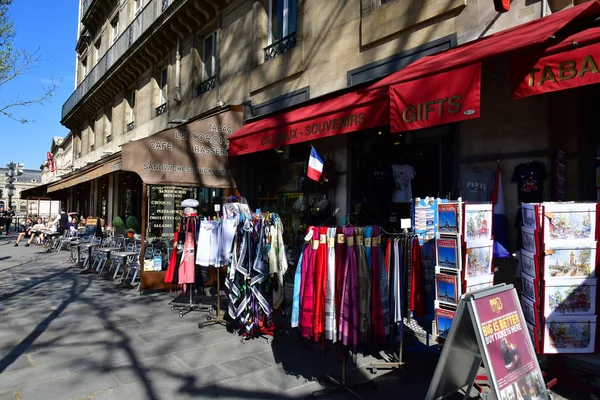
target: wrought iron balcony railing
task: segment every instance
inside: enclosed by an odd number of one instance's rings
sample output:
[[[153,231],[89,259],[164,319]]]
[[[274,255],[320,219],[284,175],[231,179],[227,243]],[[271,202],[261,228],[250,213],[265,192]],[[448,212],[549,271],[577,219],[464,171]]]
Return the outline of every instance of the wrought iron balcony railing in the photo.
[[[274,58],[279,55],[283,54],[292,49],[296,46],[296,32],[294,32],[268,46],[264,48],[264,56],[265,62],[270,60]]]
[[[84,0],[82,6],[82,16],[85,16],[90,7],[96,0]]]
[[[202,82],[196,87],[197,93],[198,97],[199,96],[215,88],[216,84],[216,77],[212,77]]]
[[[133,121],[127,124],[127,132],[129,132],[135,129],[135,122]]]
[[[160,116],[161,115],[166,113],[167,111],[167,103],[163,103],[155,109],[156,113],[156,117]]]
[[[107,73],[122,57],[131,53],[130,49],[136,42],[153,24],[164,12],[168,10],[175,0],[148,0],[141,11],[137,15],[133,21],[121,32],[119,38],[116,40],[105,54],[90,71],[89,73],[63,105],[62,110],[62,120],[66,117],[84,97]],[[87,1],[90,5],[95,0],[84,0],[84,8]]]

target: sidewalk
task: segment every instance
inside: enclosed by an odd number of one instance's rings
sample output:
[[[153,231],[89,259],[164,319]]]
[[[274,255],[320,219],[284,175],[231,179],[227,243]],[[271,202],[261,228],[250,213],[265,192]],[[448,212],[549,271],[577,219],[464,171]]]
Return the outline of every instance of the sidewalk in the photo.
[[[217,324],[198,329],[197,323],[205,318],[204,313],[190,313],[181,318],[167,306],[174,293],[156,293],[139,296],[135,290],[115,289],[112,282],[100,280],[94,275],[82,275],[67,262],[68,252],[45,254],[40,247],[13,247],[14,241],[0,240],[0,393],[0,399],[127,399],[292,399],[309,398],[312,392],[323,388],[325,372],[338,377],[341,362],[335,354],[324,355],[321,351],[303,349],[294,334],[277,336],[271,345],[259,339],[244,343]],[[375,359],[360,356],[348,374],[348,383],[370,379],[374,381],[355,389],[366,399],[385,399],[389,398],[424,399],[436,362],[435,357],[425,357],[421,354],[408,355],[405,370],[373,375],[363,367]],[[339,391],[321,399],[340,399],[349,398]]]

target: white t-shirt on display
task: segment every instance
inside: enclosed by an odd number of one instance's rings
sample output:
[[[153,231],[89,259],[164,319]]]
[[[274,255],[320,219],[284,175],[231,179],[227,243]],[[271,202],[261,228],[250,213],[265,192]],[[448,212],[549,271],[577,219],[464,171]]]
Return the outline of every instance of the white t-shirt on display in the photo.
[[[394,190],[392,194],[392,203],[407,203],[411,202],[412,196],[411,181],[416,175],[414,168],[410,165],[404,164],[406,165],[392,165],[391,167],[393,172],[394,184]]]

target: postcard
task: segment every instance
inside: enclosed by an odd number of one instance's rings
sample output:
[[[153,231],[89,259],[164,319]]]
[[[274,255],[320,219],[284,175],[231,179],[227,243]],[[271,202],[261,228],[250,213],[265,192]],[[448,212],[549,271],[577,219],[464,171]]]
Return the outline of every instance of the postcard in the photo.
[[[547,319],[554,316],[595,315],[596,291],[596,278],[591,278],[583,279],[570,278],[566,279],[549,279],[545,281],[546,285],[544,293],[544,315]]]
[[[487,241],[491,240],[492,236],[493,206],[492,204],[465,204],[465,241],[470,242]]]
[[[522,222],[523,226],[530,229],[534,229],[538,228],[536,216],[535,211],[535,204],[531,203],[522,203]]]
[[[436,282],[436,300],[453,305],[458,305],[458,275],[442,274],[436,274],[435,278]]]
[[[544,206],[544,242],[547,244],[552,241],[595,241],[596,209],[596,203],[551,203]]]
[[[526,321],[527,328],[532,342],[535,348],[537,347],[536,344],[537,340],[535,332],[535,326],[527,322]],[[537,352],[537,349],[536,350]]]
[[[522,227],[521,230],[522,234],[523,248],[533,253],[537,253],[536,238],[535,231],[532,229],[524,227]]]
[[[443,268],[456,270],[460,268],[459,256],[458,247],[458,240],[455,238],[438,238],[436,241],[436,261],[438,266]]]
[[[491,280],[485,280],[482,282],[474,281],[476,282],[470,281],[467,282],[466,292],[472,292],[483,289],[491,287],[495,284],[494,283],[493,279]]]
[[[524,249],[520,251],[521,255],[521,268],[522,272],[534,278],[538,277],[537,270],[538,270],[537,265],[535,254]]]
[[[458,207],[458,203],[440,203],[437,205],[438,219],[438,229],[439,233],[444,234],[458,234],[459,232],[458,218],[459,212]]]
[[[435,311],[436,333],[437,336],[445,338],[447,337],[450,330],[455,313],[454,311],[446,310],[438,308]]]
[[[570,277],[585,278],[595,276],[596,256],[596,247],[591,248],[547,248],[545,251],[544,274],[545,278],[566,278]]]
[[[532,278],[527,275],[523,274],[521,279],[522,285],[522,294],[523,296],[528,298],[532,301],[535,302],[537,297],[537,292],[535,287],[536,283],[534,282],[534,278]]]
[[[535,309],[534,302],[528,298],[524,296],[521,296],[521,300],[522,308],[525,320],[530,323],[534,325],[537,325],[537,321]]]
[[[545,354],[566,353],[593,353],[595,349],[596,328],[597,316],[580,317],[572,316],[556,316],[546,321],[544,329],[544,347],[543,351]]]
[[[492,274],[493,245],[493,241],[488,241],[487,245],[480,247],[469,248],[466,252],[466,264],[465,279],[469,280],[478,277]]]

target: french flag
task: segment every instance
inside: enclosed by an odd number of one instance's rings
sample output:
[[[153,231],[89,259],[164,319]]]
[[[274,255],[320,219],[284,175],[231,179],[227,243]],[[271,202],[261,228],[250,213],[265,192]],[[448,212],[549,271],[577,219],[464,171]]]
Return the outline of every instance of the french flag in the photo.
[[[494,205],[493,210],[493,227],[492,229],[494,237],[494,257],[499,259],[510,258],[508,238],[508,221],[505,210],[504,197],[502,181],[502,176],[499,164],[498,164],[497,169],[495,186],[492,201]]]
[[[313,180],[319,182],[320,178],[323,171],[324,163],[320,156],[317,152],[315,148],[311,146],[311,150],[308,167],[307,172],[307,177]]]

